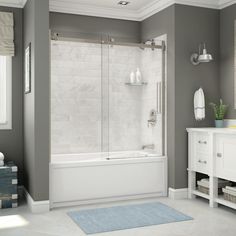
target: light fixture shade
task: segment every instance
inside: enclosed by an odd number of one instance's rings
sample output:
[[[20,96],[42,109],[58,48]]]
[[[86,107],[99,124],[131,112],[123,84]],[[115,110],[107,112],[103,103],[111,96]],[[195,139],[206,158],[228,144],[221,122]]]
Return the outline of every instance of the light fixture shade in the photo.
[[[198,60],[198,61],[202,63],[207,62],[209,62],[213,60],[213,58],[211,54],[208,54],[206,49],[203,49],[203,54],[199,55]]]
[[[196,66],[197,65],[199,65],[201,63],[205,63],[209,62],[213,60],[213,58],[211,54],[207,53],[206,46],[206,44],[204,43],[200,43],[199,46],[199,52],[197,53],[193,53],[190,58],[191,63]]]

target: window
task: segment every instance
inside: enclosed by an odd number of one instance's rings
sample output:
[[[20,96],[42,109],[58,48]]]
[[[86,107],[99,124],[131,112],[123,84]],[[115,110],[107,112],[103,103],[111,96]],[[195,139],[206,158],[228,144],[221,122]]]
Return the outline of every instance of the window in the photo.
[[[12,57],[10,56],[0,56],[0,129],[11,129],[12,127],[12,101],[11,97],[12,93],[11,88],[12,90]]]
[[[236,109],[236,19],[234,22],[234,109]]]

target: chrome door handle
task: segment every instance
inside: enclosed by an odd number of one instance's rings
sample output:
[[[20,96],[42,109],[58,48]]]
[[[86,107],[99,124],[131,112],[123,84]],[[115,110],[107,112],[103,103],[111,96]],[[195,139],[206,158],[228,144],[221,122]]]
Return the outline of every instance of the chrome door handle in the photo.
[[[161,114],[162,112],[162,82],[158,82],[157,85],[157,114]]]

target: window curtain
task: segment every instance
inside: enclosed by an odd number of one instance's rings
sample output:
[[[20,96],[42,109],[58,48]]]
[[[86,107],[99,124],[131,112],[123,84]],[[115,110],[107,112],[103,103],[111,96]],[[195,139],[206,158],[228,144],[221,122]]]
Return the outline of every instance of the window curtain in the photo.
[[[14,48],[14,24],[13,13],[5,12],[0,12],[0,55],[3,56],[14,56],[15,51]]]

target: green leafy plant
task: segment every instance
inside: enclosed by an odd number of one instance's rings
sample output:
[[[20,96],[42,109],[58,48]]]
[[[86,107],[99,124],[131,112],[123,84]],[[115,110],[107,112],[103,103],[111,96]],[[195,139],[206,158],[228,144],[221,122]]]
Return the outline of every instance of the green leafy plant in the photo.
[[[223,100],[221,99],[220,98],[220,102],[219,104],[211,103],[209,104],[213,109],[215,116],[215,120],[223,120],[225,115],[227,111],[228,105],[223,104]]]

